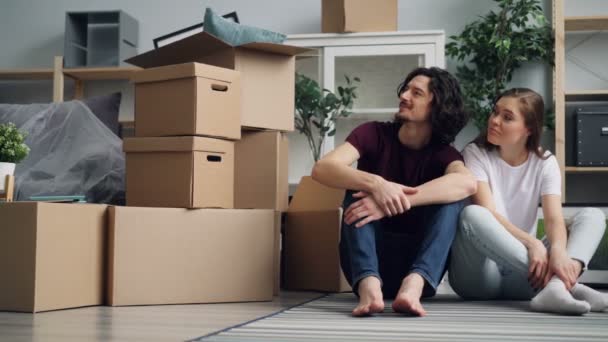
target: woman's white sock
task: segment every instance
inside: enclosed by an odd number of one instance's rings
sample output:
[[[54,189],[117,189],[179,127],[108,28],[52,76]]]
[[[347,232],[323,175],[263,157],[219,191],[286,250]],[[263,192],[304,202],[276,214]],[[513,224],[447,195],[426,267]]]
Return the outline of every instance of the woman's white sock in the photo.
[[[608,294],[602,293],[582,284],[578,283],[573,287],[571,292],[574,298],[579,300],[583,300],[589,303],[592,311],[597,312],[605,311],[608,307]]]
[[[563,282],[555,276],[547,285],[544,289],[539,292],[531,301],[531,309],[535,311],[556,313],[570,315],[581,315],[589,312],[591,307],[586,301],[576,300],[566,288]]]

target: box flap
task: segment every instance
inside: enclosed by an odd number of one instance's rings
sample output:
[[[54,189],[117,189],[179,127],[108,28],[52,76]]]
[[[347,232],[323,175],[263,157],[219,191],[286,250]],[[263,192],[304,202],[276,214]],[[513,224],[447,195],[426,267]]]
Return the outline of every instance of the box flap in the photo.
[[[256,42],[254,43],[249,43],[238,46],[238,47],[251,49],[278,54],[286,55],[291,56],[310,51],[312,50],[310,49],[293,46],[280,44]]]
[[[232,49],[235,48],[216,37],[206,32],[202,32],[164,46],[133,57],[126,60],[126,62],[144,68],[150,68],[160,66],[198,61],[200,57],[209,55],[223,49]],[[250,43],[239,46],[241,47],[291,56],[301,52],[309,51],[306,49],[280,44],[262,43]]]
[[[133,57],[124,61],[139,67],[146,68],[197,61],[197,57],[206,55],[218,50],[225,49],[232,49],[232,47],[218,38],[206,32],[202,32],[164,46]]]
[[[343,201],[345,194],[345,190],[328,187],[317,182],[309,176],[304,176],[301,180],[300,184],[298,185],[287,212],[306,211],[332,210],[340,207]]]
[[[234,149],[234,142],[224,140],[195,136],[185,136],[181,137],[155,137],[133,138],[125,138],[123,144],[123,152],[174,152],[197,151],[220,153],[227,153]]]
[[[134,73],[134,75],[131,79],[134,83],[153,82],[157,81],[193,77],[199,77],[221,81],[229,83],[233,83],[239,76],[240,72],[229,69],[219,67],[206,64],[190,62],[192,63],[187,63],[144,69]]]

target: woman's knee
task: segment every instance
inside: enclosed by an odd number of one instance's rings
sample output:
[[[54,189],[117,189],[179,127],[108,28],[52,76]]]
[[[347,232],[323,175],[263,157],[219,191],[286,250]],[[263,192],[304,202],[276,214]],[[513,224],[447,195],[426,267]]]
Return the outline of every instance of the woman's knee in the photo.
[[[597,208],[589,207],[587,207],[580,210],[579,214],[585,217],[595,221],[600,221],[604,223],[605,226],[606,217],[603,211]]]
[[[479,227],[483,222],[487,222],[489,216],[493,216],[488,209],[482,206],[478,205],[469,205],[462,210],[460,214],[460,226],[466,228],[475,227]]]
[[[575,216],[575,221],[583,220],[587,224],[597,229],[601,229],[602,231],[606,229],[606,216],[603,211],[597,208],[587,207],[580,210]]]

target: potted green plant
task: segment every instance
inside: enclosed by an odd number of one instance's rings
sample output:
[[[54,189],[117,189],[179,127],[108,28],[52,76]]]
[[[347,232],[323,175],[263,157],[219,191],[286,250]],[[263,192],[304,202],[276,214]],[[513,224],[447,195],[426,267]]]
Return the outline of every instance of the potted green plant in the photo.
[[[7,175],[13,175],[16,164],[23,160],[29,154],[29,147],[24,143],[25,135],[19,131],[13,123],[9,123],[7,124],[0,124],[0,191],[4,191],[5,179]]]
[[[357,98],[355,82],[360,82],[359,77],[350,78],[345,75],[346,85],[337,87],[337,95],[327,89],[321,88],[316,81],[302,74],[296,74],[295,91],[295,127],[298,131],[306,136],[312,157],[315,162],[319,160],[321,156],[321,150],[326,136],[334,136],[336,120],[340,117],[347,117],[352,113],[348,110],[352,108],[354,99]]]
[[[554,65],[554,47],[553,32],[551,27],[546,20],[538,0],[493,0],[498,3],[499,10],[490,12],[479,19],[465,26],[464,30],[458,35],[450,36],[451,41],[446,46],[446,54],[450,57],[455,58],[463,64],[457,66],[456,75],[460,82],[465,100],[465,104],[471,115],[472,120],[478,129],[485,129],[494,98],[503,91],[511,80],[514,71],[526,62],[542,62]],[[554,116],[548,115],[546,122],[546,127],[552,127]]]

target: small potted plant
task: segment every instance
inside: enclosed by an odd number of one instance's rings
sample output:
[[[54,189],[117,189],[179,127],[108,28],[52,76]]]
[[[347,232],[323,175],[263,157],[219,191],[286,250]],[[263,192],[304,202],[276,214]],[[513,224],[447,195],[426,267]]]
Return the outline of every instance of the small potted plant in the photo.
[[[29,152],[29,147],[24,142],[25,134],[21,133],[13,123],[9,123],[7,124],[0,124],[0,192],[4,191],[4,187],[6,176],[14,174],[15,166],[27,156]]]
[[[324,140],[326,136],[335,136],[335,121],[340,117],[347,117],[352,113],[348,110],[353,107],[353,101],[356,97],[356,88],[353,84],[360,81],[359,77],[350,78],[345,75],[346,85],[337,87],[337,95],[327,89],[322,89],[316,81],[301,74],[296,74],[295,101],[295,128],[301,133],[305,135],[311,151],[312,158],[316,163],[321,157],[321,152]]]

